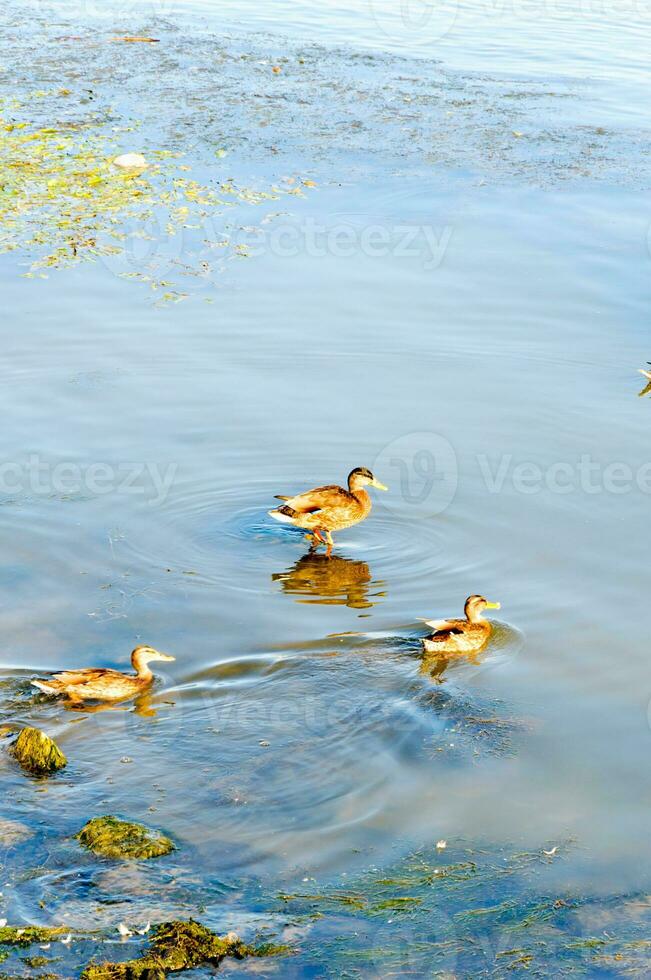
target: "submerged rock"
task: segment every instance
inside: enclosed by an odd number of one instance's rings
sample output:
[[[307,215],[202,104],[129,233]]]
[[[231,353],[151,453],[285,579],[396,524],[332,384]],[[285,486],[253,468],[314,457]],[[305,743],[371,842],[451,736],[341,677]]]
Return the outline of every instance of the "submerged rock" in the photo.
[[[29,727],[22,730],[12,747],[11,752],[23,769],[34,774],[43,775],[55,772],[61,769],[67,765],[67,759],[53,740],[43,732],[35,728]]]
[[[175,920],[156,926],[148,952],[141,958],[119,963],[90,964],[82,974],[82,980],[165,980],[168,974],[194,968],[201,965],[218,966],[225,957],[230,956],[240,959],[261,954],[242,942],[236,934],[230,933],[222,938],[203,925],[193,920]]]
[[[20,822],[0,817],[0,846],[5,847],[9,847],[26,840],[33,836],[33,831],[27,826]]]
[[[165,855],[175,849],[175,844],[161,833],[139,824],[124,821],[109,815],[91,819],[76,836],[77,840],[96,855],[113,858],[142,860]]]

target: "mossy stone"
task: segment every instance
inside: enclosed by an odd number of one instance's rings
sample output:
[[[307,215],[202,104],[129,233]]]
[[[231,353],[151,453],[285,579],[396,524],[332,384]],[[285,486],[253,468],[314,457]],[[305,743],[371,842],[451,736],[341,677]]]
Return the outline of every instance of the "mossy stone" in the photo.
[[[4,926],[0,928],[0,946],[6,945],[28,946],[34,943],[39,943],[48,942],[61,936],[66,934],[67,931],[65,927],[39,927],[35,926],[19,927]]]
[[[121,820],[109,815],[91,819],[76,836],[77,840],[96,855],[111,858],[138,860],[148,859],[165,855],[175,849],[173,842],[161,833],[139,824]]]
[[[11,752],[24,770],[37,775],[45,775],[58,771],[67,765],[66,757],[53,740],[43,732],[36,728],[29,727],[22,729],[12,747]]]
[[[24,957],[22,961],[28,966],[32,968],[38,968],[46,965],[51,962],[48,957],[36,955],[37,956]]]
[[[82,980],[165,980],[168,974],[194,968],[203,964],[217,966],[227,955],[241,959],[250,955],[256,955],[256,951],[242,942],[236,935],[230,934],[223,938],[196,921],[175,920],[156,926],[148,952],[141,958],[120,963],[108,963],[89,965],[82,974]]]

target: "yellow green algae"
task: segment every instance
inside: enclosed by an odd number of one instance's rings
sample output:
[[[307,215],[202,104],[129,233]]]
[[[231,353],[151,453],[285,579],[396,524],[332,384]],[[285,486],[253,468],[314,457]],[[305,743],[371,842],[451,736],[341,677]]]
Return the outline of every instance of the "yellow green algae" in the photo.
[[[27,957],[22,958],[22,962],[31,968],[37,968],[48,965],[51,961],[48,957],[39,955]]]
[[[551,842],[545,842],[539,849],[520,852],[488,845],[450,842],[442,853],[435,846],[423,847],[387,867],[346,875],[347,889],[341,889],[341,880],[314,893],[282,893],[280,907],[294,929],[309,929],[309,941],[302,941],[303,970],[323,977],[412,976],[519,978],[558,976],[647,977],[649,968],[651,907],[647,896],[628,896],[628,909],[622,896],[590,896],[559,889],[558,868],[574,848],[572,841],[558,841],[554,859],[548,857]]]
[[[240,959],[250,956],[279,955],[281,947],[261,947],[256,949],[244,943],[234,933],[221,937],[200,923],[193,920],[174,920],[155,927],[148,951],[140,958],[118,963],[89,964],[82,974],[82,980],[163,980],[168,974],[191,969],[202,965],[217,966],[228,956]]]
[[[143,860],[166,855],[175,849],[174,843],[160,832],[139,824],[122,820],[110,815],[92,818],[75,836],[82,845],[96,855],[111,858],[134,860]]]
[[[67,766],[67,759],[57,745],[48,735],[36,728],[28,727],[22,730],[11,748],[11,752],[23,769],[33,774],[42,775],[53,773]]]
[[[301,195],[310,182],[285,187],[247,188],[215,172],[202,181],[195,179],[181,152],[140,145],[139,126],[130,120],[108,127],[107,119],[115,121],[113,111],[99,111],[69,119],[71,111],[82,109],[74,91],[62,88],[23,94],[20,98],[0,98],[0,253],[15,252],[31,257],[27,277],[47,277],[49,271],[83,262],[122,256],[133,238],[154,242],[153,251],[163,250],[162,241],[178,238],[182,247],[185,235],[212,230],[214,219],[236,204],[258,205],[288,194]],[[162,302],[177,302],[188,297],[174,279],[184,276],[206,277],[209,263],[166,262],[164,277],[155,273],[153,267],[119,272],[123,277],[143,281]],[[113,161],[124,152],[124,143],[144,154],[149,165],[144,169],[123,170]],[[203,243],[241,257],[249,254],[245,246],[233,243],[223,231],[216,240]],[[53,120],[45,126],[33,121],[38,118]]]

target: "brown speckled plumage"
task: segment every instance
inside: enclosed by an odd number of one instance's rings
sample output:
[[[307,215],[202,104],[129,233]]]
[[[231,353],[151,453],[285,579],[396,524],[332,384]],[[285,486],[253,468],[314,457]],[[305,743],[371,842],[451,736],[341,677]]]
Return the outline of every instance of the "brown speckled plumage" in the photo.
[[[349,527],[365,519],[371,511],[371,499],[364,487],[368,485],[381,489],[386,489],[367,468],[356,468],[348,476],[348,490],[338,485],[329,485],[315,488],[291,497],[281,496],[277,498],[284,501],[283,505],[268,512],[275,519],[312,532],[314,537],[314,544],[326,543],[321,535],[326,534],[329,553],[332,546],[331,532]]]
[[[149,646],[139,646],[132,652],[131,661],[136,675],[129,675],[115,670],[102,668],[87,668],[75,671],[65,671],[54,675],[47,680],[35,680],[31,683],[45,693],[65,696],[72,701],[96,700],[101,701],[118,701],[128,699],[136,696],[149,687],[153,680],[153,675],[148,665],[152,661],[175,661],[174,657],[160,652]]]
[[[486,608],[500,608],[500,604],[489,602],[482,596],[472,595],[466,601],[464,610],[466,619],[434,620],[422,620],[434,630],[431,635],[423,640],[424,649],[427,654],[474,653],[482,649],[490,637],[492,630],[492,624],[482,616],[483,612]]]

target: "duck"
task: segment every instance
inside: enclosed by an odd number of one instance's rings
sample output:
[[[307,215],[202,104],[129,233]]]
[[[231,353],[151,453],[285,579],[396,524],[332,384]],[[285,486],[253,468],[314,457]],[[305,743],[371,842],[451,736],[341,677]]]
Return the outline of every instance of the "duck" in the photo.
[[[421,620],[434,630],[431,635],[423,640],[424,651],[429,654],[465,654],[478,652],[485,646],[492,632],[492,623],[482,617],[485,609],[501,609],[501,603],[488,601],[483,595],[472,595],[467,598],[464,608],[465,619]]]
[[[133,698],[140,694],[152,684],[154,676],[148,664],[155,661],[174,662],[176,657],[161,652],[148,645],[140,645],[134,649],[131,655],[131,663],[135,671],[135,676],[115,670],[102,668],[87,668],[57,673],[47,680],[33,680],[32,685],[48,695],[65,695],[70,701],[77,702],[88,700],[97,701],[118,701]]]
[[[284,505],[268,511],[269,516],[281,522],[305,529],[312,533],[306,536],[312,539],[312,546],[316,548],[323,544],[327,546],[327,557],[331,555],[333,544],[332,532],[350,527],[364,520],[369,516],[372,506],[370,496],[364,487],[370,486],[383,491],[389,490],[365,467],[357,467],[350,472],[347,481],[348,489],[335,485],[328,485],[308,490],[292,497],[277,495],[276,499],[282,500]]]

